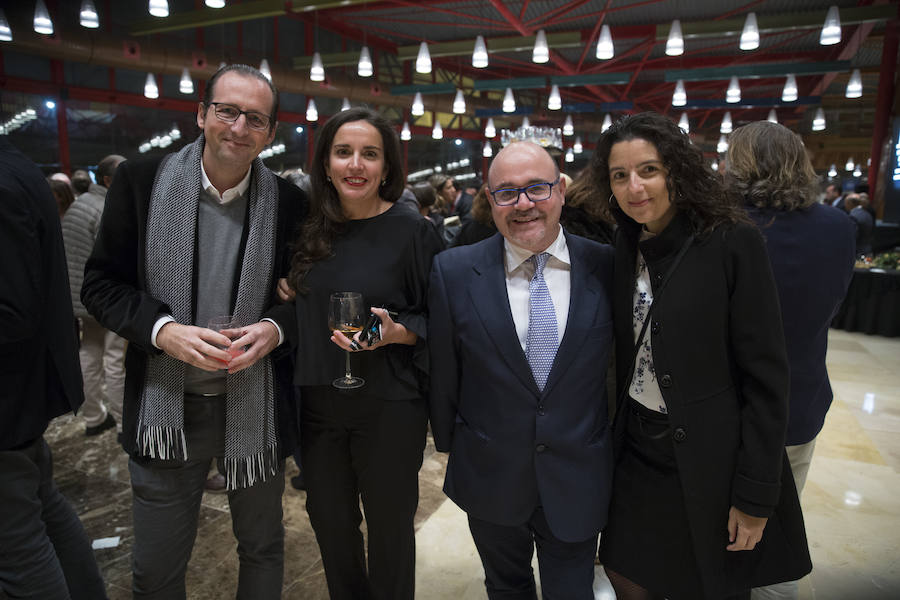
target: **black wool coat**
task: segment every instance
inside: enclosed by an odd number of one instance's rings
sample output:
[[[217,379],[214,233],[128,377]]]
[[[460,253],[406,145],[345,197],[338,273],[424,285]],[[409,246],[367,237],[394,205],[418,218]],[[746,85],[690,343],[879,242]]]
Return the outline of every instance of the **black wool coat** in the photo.
[[[777,293],[763,238],[753,224],[722,226],[695,238],[659,298],[656,289],[693,228],[686,215],[678,212],[662,234],[639,243],[654,287],[654,307],[648,329],[657,379],[667,406],[672,441],[684,497],[659,500],[684,504],[705,596],[720,597],[750,587],[800,578],[811,570],[802,513],[784,447],[788,415],[789,373]],[[641,226],[619,211],[616,239],[614,315],[618,357],[632,357],[635,337],[632,316],[638,243]],[[731,505],[752,516],[769,517],[762,540],[754,551],[726,552],[728,515]],[[630,383],[628,358],[617,364],[618,398]],[[616,446],[620,450],[624,436],[627,411],[619,408],[614,426]]]

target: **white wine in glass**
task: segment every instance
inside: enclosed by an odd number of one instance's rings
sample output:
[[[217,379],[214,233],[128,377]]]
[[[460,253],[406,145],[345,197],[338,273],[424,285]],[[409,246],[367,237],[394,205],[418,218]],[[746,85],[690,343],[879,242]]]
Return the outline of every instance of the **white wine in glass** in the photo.
[[[328,316],[329,331],[337,330],[351,338],[354,334],[362,329],[367,313],[364,306],[362,294],[357,292],[338,292],[330,296]],[[352,389],[362,387],[365,382],[363,378],[351,375],[350,352],[345,350],[346,363],[345,376],[333,380],[333,386],[340,389]]]

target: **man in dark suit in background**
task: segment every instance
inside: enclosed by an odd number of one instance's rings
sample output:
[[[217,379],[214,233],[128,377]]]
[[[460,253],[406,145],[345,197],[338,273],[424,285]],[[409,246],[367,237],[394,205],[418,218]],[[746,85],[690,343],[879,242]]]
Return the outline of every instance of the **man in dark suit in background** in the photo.
[[[0,138],[0,281],[0,481],[0,589],[11,597],[41,599],[106,598],[105,588],[82,524],[52,479],[52,457],[43,435],[50,420],[78,408],[84,400],[66,263],[56,202],[42,172],[4,139]]]
[[[468,514],[471,532],[484,566],[489,598],[534,599],[537,591],[530,563],[536,545],[544,599],[592,600],[593,567],[598,535],[606,520],[612,473],[612,460],[605,381],[612,340],[611,290],[613,269],[613,249],[564,232],[558,223],[566,187],[552,158],[542,147],[524,141],[504,148],[493,161],[489,175],[493,219],[500,234],[473,245],[453,249],[436,256],[429,291],[429,343],[431,366],[430,414],[436,449],[450,454],[443,491]]]

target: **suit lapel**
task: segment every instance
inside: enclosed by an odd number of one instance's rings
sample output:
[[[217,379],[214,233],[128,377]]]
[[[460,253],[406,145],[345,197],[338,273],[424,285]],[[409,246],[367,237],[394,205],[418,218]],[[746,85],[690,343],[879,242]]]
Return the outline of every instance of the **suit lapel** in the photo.
[[[569,251],[571,264],[570,275],[570,298],[566,330],[559,347],[544,390],[546,395],[564,375],[569,365],[573,363],[585,339],[584,327],[593,323],[593,315],[597,305],[597,290],[588,285],[589,276],[597,266],[589,263],[583,253],[583,246],[566,233],[567,246]]]
[[[479,262],[474,265],[469,293],[472,304],[489,336],[497,347],[499,355],[522,382],[527,387],[537,394],[538,390],[528,363],[519,341],[509,304],[506,282],[504,259],[503,237],[497,233],[485,247],[485,251]]]

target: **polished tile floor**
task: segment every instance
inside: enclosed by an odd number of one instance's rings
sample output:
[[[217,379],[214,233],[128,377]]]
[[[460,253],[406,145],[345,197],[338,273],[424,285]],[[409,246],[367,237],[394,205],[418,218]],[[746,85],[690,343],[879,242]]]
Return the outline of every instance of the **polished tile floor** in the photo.
[[[900,340],[831,331],[828,364],[836,397],[819,440],[802,500],[815,571],[801,582],[802,600],[871,600],[900,598]],[[127,461],[111,432],[90,439],[83,437],[83,422],[68,415],[53,422],[46,436],[54,452],[56,480],[81,517],[91,539],[118,538],[117,546],[95,550],[112,600],[130,598],[130,554],[132,535]],[[426,600],[473,600],[485,598],[480,563],[470,537],[464,514],[441,494],[445,455],[437,454],[429,441],[420,478],[420,503],[417,518],[417,596]],[[204,498],[198,536],[188,572],[189,599],[230,599],[236,587],[237,562],[226,497],[207,494]],[[283,499],[287,532],[284,599],[327,599],[320,557],[304,506],[305,496],[288,485]],[[615,597],[599,575],[594,585],[597,599],[609,600]],[[296,473],[291,463],[285,477]]]

